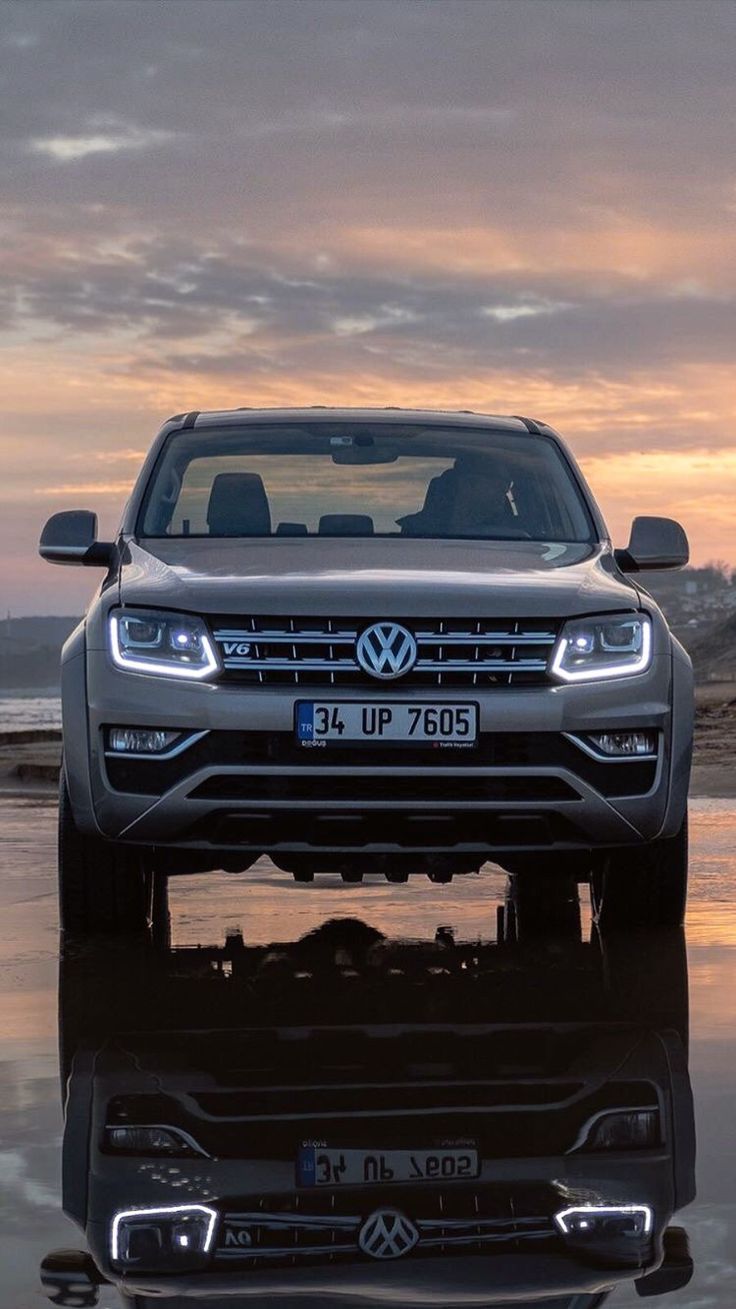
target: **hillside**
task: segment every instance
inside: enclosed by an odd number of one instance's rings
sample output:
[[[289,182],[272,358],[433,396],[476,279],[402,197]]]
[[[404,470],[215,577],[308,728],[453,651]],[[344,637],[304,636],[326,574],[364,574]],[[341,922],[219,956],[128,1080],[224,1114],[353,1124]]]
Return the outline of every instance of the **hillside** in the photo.
[[[721,622],[716,622],[696,639],[690,638],[688,648],[694,663],[698,680],[703,681],[727,680],[736,679],[736,614],[732,614]],[[736,698],[736,685],[733,693]]]
[[[8,690],[32,690],[58,687],[60,649],[69,634],[80,620],[72,617],[41,616],[0,620],[0,692]]]

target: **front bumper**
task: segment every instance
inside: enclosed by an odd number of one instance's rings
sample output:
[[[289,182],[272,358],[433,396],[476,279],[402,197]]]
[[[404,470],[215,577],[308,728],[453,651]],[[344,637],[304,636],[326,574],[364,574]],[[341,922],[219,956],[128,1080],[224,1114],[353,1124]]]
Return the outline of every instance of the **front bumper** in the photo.
[[[448,692],[446,698],[478,703],[481,740],[477,751],[437,751],[425,760],[388,747],[381,758],[297,749],[294,734],[294,703],[310,696],[307,688],[245,688],[238,686],[176,683],[114,669],[104,651],[91,650],[65,670],[64,698],[66,767],[79,826],[116,839],[183,848],[258,851],[451,851],[456,854],[629,845],[676,831],[684,810],[689,764],[688,712],[677,707],[687,699],[686,674],[669,655],[656,655],[648,673],[617,682]],[[123,765],[105,757],[105,728],[110,725],[161,727],[206,734],[174,761]],[[645,776],[643,762],[627,761],[598,765],[571,739],[598,729],[652,728],[658,733],[658,757]],[[442,700],[441,692],[397,691],[372,695],[371,699]],[[366,698],[346,688],[339,699]],[[87,725],[86,736],[77,729],[81,718]]]

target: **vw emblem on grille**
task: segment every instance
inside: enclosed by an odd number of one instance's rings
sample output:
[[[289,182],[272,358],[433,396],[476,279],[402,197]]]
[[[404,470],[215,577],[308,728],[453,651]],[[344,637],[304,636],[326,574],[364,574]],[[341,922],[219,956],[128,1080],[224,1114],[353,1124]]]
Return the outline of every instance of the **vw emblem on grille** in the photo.
[[[380,622],[372,625],[365,630],[358,639],[356,646],[356,657],[361,667],[372,676],[386,680],[391,680],[402,676],[411,670],[416,662],[417,656],[417,645],[414,637],[404,626],[391,622]]]
[[[397,1210],[387,1209],[375,1211],[367,1218],[360,1229],[358,1236],[358,1244],[363,1253],[375,1259],[383,1260],[400,1258],[412,1250],[419,1240],[419,1232],[412,1222]]]

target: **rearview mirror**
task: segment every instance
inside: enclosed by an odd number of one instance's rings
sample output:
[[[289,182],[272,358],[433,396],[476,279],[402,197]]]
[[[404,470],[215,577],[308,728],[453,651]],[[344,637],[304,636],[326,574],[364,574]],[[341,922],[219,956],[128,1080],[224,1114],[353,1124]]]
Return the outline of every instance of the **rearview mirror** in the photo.
[[[622,571],[631,572],[680,568],[687,564],[689,557],[689,543],[685,532],[680,524],[668,517],[640,516],[633,520],[629,543],[626,548],[615,550],[615,558]]]
[[[99,1299],[99,1286],[107,1284],[107,1280],[101,1275],[89,1253],[75,1250],[54,1250],[43,1259],[40,1269],[41,1282],[47,1296],[55,1305],[70,1306],[97,1306]]]
[[[56,513],[47,522],[42,531],[39,546],[40,556],[51,563],[110,567],[114,549],[113,543],[97,542],[98,523],[96,514],[85,510],[74,510]]]

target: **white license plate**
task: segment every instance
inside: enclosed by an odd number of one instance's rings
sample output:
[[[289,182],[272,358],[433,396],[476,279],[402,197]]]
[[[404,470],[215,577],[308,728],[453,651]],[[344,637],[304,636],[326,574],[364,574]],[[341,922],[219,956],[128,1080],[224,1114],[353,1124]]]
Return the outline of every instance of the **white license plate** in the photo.
[[[394,742],[445,743],[473,745],[477,738],[478,705],[465,703],[409,702],[405,703],[369,702],[338,702],[325,700],[297,703],[296,728],[298,741],[308,744],[323,742]]]
[[[472,1179],[479,1175],[479,1161],[477,1148],[471,1147],[439,1147],[435,1149],[369,1151],[354,1149],[323,1148],[318,1146],[304,1146],[299,1151],[297,1161],[297,1184],[302,1187],[334,1187],[344,1185],[361,1186],[371,1184],[384,1185],[394,1183]]]

